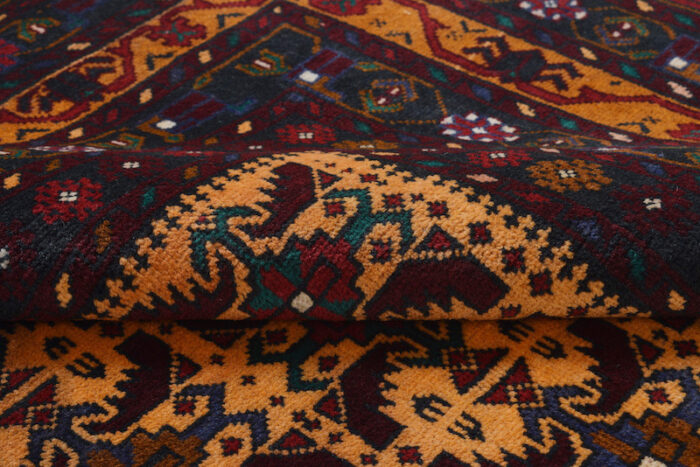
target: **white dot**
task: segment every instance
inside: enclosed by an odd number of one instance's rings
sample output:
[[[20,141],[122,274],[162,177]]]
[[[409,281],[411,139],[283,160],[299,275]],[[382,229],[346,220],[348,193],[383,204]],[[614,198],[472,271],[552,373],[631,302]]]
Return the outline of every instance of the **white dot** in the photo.
[[[306,70],[300,74],[299,78],[309,83],[313,83],[317,81],[319,79],[319,75],[318,74],[308,70]]]
[[[177,124],[174,121],[167,119],[163,120],[162,120],[156,124],[156,127],[163,130],[166,130],[174,128]]]
[[[688,64],[688,61],[680,57],[677,56],[670,60],[668,64],[672,67],[676,69],[681,70],[685,68]]]
[[[292,307],[301,313],[303,313],[313,306],[313,301],[309,295],[304,292],[301,292],[292,300],[291,305]]]

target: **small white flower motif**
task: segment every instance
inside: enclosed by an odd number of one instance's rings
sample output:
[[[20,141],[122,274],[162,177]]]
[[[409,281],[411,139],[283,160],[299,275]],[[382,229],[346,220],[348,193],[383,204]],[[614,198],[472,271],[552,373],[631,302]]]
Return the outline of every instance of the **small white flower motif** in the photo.
[[[644,203],[647,210],[661,209],[662,205],[662,203],[661,199],[657,198],[646,198],[645,200],[644,198]]]
[[[577,177],[577,174],[575,170],[571,169],[562,169],[558,171],[560,178],[564,179],[567,178],[573,178]]]
[[[298,138],[301,140],[312,140],[314,135],[313,132],[299,132],[298,134]]]
[[[5,247],[0,249],[0,269],[4,269],[3,270],[8,268],[10,263],[10,256],[7,247]]]
[[[125,169],[135,169],[140,168],[140,162],[136,161],[127,161],[122,164],[122,167]]]
[[[550,19],[558,21],[564,18],[579,20],[585,18],[587,14],[585,10],[581,8],[577,0],[523,0],[518,4],[520,8],[529,12],[536,17],[546,19]]]
[[[498,153],[493,153],[489,154],[489,157],[492,159],[501,159],[506,158],[506,154],[502,152],[496,152]]]
[[[518,139],[517,128],[505,124],[497,118],[493,117],[481,117],[477,114],[472,112],[464,116],[454,115],[446,117],[441,120],[442,134],[455,137],[462,140],[483,142],[504,141],[511,142]]]
[[[74,191],[62,191],[59,195],[59,201],[64,203],[71,202],[76,202],[78,198],[78,192]]]

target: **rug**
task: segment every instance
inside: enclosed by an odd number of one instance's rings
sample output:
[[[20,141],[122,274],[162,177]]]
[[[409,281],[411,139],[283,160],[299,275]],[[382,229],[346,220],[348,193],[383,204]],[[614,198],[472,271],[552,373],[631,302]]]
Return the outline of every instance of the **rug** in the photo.
[[[700,351],[700,325],[686,319],[664,321],[639,318],[628,320],[531,318],[523,320],[363,321],[336,323],[325,321],[209,321],[14,323],[0,331],[0,361],[3,366],[0,409],[1,463],[7,465],[77,465],[100,466],[149,465],[347,466],[352,465],[508,466],[599,465],[696,465],[700,455]]]
[[[0,162],[4,170],[0,242],[5,247],[3,279],[0,292],[3,319],[294,319],[352,320],[371,319],[499,319],[542,315],[560,317],[698,316],[700,307],[700,168],[683,161],[687,149],[558,149],[554,152],[525,148],[429,150],[421,149],[275,152],[247,151],[198,154],[162,152],[158,150],[40,153],[38,157],[9,156]]]
[[[0,0],[0,447],[2,466],[376,465],[479,466],[700,466],[700,4],[692,0]]]

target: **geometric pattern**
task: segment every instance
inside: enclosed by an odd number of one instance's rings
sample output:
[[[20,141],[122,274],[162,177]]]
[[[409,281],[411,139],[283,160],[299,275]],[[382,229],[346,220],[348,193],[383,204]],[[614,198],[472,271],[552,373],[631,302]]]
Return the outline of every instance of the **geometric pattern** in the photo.
[[[8,1],[0,6],[0,316],[4,319],[124,319],[255,318],[372,319],[519,318],[535,314],[554,316],[685,316],[700,313],[700,179],[697,33],[700,18],[687,0],[650,2],[464,0],[458,6],[442,0],[249,0],[162,0],[156,4],[37,0],[32,14]],[[415,276],[426,284],[422,290],[410,290]]]
[[[700,13],[696,0],[104,0],[0,0],[0,447],[0,465],[103,466],[140,465],[424,465],[429,466],[700,465]]]
[[[143,465],[176,460],[186,465],[400,465],[695,465],[700,457],[700,374],[700,325],[689,320],[659,321],[640,318],[622,321],[597,319],[563,320],[537,318],[515,321],[408,321],[388,323],[264,322],[90,322],[7,326],[0,334],[1,379],[0,432],[2,464]]]
[[[310,150],[281,153],[244,152],[197,155],[104,150],[96,154],[75,151],[2,161],[5,198],[0,214],[2,255],[0,293],[5,305],[0,311],[5,319],[237,319],[485,319],[520,318],[535,314],[560,317],[655,316],[696,316],[700,311],[699,266],[694,252],[700,250],[700,169],[688,164],[684,149],[674,152],[605,151],[457,150],[415,150]],[[671,179],[681,191],[664,184]],[[649,247],[670,241],[664,248]]]
[[[307,0],[230,2],[226,0],[164,0],[157,5],[141,8],[129,2],[118,5],[63,0],[58,5],[38,0],[36,16],[11,4],[3,5],[0,48],[0,145],[37,145],[188,146],[199,149],[243,140],[269,144],[285,126],[323,120],[338,132],[339,141],[419,139],[423,142],[449,139],[439,122],[475,114],[484,121],[495,120],[524,134],[506,133],[509,143],[572,137],[585,145],[629,144],[633,145],[690,144],[698,141],[698,15],[687,0],[637,6],[624,1],[541,1],[503,2],[468,0],[458,8],[442,0],[365,0],[357,2]]]

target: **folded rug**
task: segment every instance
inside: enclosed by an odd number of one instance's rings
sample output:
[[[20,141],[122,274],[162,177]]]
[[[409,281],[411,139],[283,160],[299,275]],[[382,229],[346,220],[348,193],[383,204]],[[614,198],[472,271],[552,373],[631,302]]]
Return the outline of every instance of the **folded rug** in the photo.
[[[531,466],[595,465],[700,466],[700,6],[695,0],[124,0],[0,0],[0,447],[0,464],[21,466],[330,465]]]

